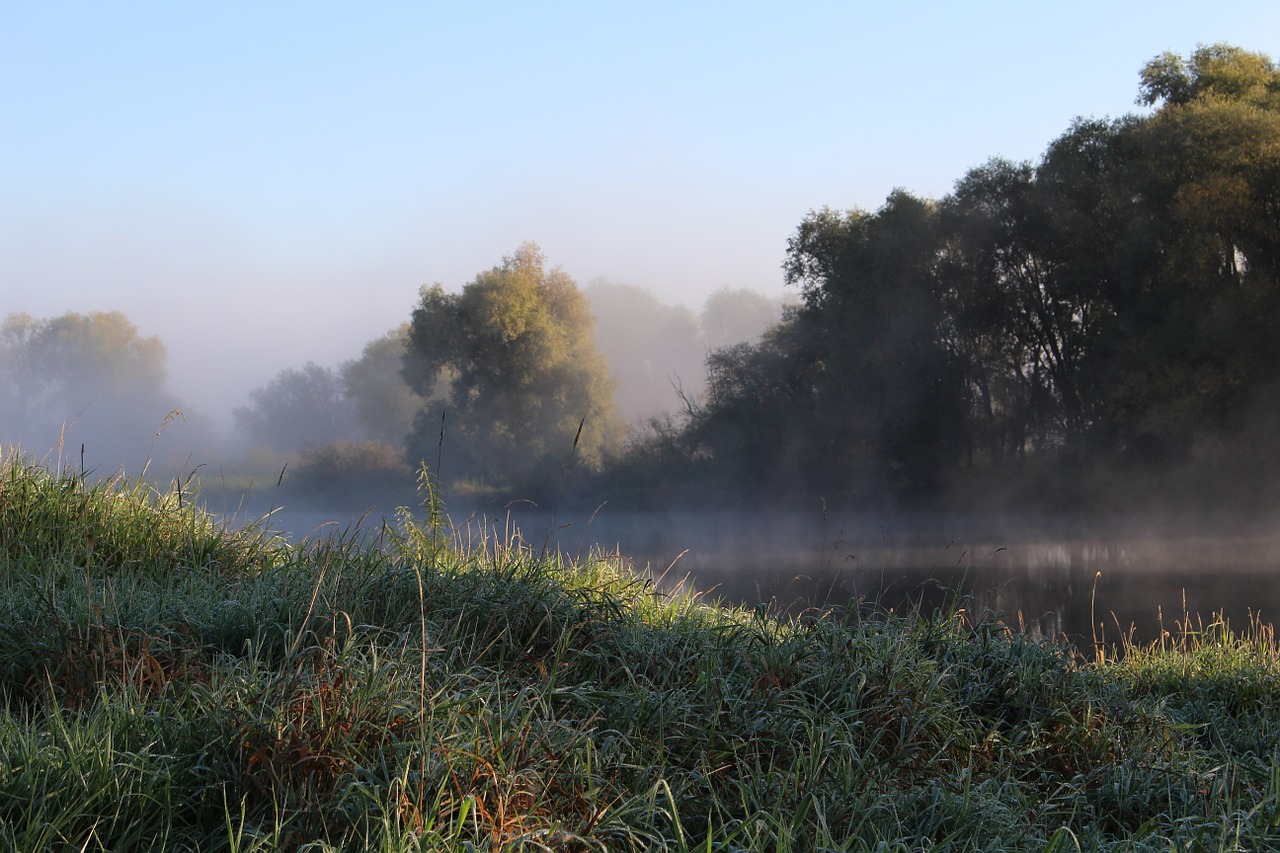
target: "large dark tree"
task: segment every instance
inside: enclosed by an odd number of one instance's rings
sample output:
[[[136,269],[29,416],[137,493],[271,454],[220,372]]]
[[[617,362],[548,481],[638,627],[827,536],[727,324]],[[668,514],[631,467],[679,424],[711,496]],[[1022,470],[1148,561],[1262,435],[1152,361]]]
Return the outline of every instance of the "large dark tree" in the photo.
[[[1280,349],[1277,345],[1280,272],[1280,73],[1267,57],[1226,46],[1199,47],[1186,62],[1168,53],[1150,62],[1142,73],[1142,102],[1159,107],[1149,116],[1117,125],[1109,150],[1111,160],[1095,171],[1113,186],[1103,210],[1120,211],[1106,227],[1094,229],[1094,252],[1111,260],[1105,290],[1113,312],[1109,336],[1098,343],[1091,361],[1100,380],[1098,403],[1121,452],[1158,461],[1183,460],[1220,441],[1238,426],[1243,412],[1252,408],[1261,390],[1280,380]],[[1046,159],[1046,170],[1064,159],[1064,146],[1056,143]],[[1076,247],[1074,256],[1088,257]]]
[[[897,190],[874,215],[859,211],[841,214],[826,210],[808,216],[789,243],[785,269],[788,282],[802,288],[805,331],[814,338],[814,451],[828,474],[873,476],[891,486],[913,492],[931,490],[965,447],[963,394],[958,365],[945,344],[945,316],[935,269],[939,250],[936,205]]]
[[[944,290],[951,346],[965,369],[973,438],[996,465],[1030,451],[1065,447],[1073,453],[1081,450],[1094,416],[1088,395],[1086,361],[1099,314],[1106,311],[1096,291],[1096,282],[1072,274],[1072,253],[1061,251],[1060,236],[1035,171],[1030,165],[994,160],[969,172],[944,201],[946,243],[939,270]]]
[[[1137,473],[1167,480],[1166,472],[1229,486],[1236,475],[1259,482],[1280,465],[1270,437],[1280,426],[1280,72],[1268,57],[1216,44],[1198,49],[1186,59],[1166,53],[1143,69],[1140,101],[1153,110],[1112,120],[1080,119],[1051,144],[1038,164],[992,160],[966,173],[947,197],[936,203],[895,191],[876,212],[824,210],[807,215],[788,244],[785,277],[802,291],[802,304],[760,342],[716,351],[709,360],[707,399],[689,411],[682,443],[665,432],[663,447],[680,448],[703,469],[768,484],[789,473],[829,494],[871,481],[893,492],[927,495],[946,487],[949,480],[1030,483],[1047,471],[1059,492],[1095,477],[1106,483]]]

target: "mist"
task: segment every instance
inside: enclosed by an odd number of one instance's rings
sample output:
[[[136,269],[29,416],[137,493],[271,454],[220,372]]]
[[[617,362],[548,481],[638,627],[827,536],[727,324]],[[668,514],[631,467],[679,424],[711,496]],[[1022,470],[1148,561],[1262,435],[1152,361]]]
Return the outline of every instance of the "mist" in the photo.
[[[711,294],[697,312],[685,305],[664,303],[656,293],[639,285],[614,283],[604,278],[594,280],[584,289],[595,317],[595,344],[609,363],[610,373],[616,383],[615,401],[625,421],[633,424],[675,412],[701,396],[706,379],[706,358],[713,349],[754,340],[782,318],[786,298],[774,298],[750,289],[722,287]]]

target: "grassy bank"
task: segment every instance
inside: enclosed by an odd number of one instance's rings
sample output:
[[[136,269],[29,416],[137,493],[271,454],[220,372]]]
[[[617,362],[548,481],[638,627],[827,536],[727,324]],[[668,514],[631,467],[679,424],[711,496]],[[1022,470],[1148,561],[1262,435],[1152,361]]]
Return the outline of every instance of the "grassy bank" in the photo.
[[[612,556],[573,563],[539,556],[507,534],[463,536],[412,518],[290,546],[254,530],[226,533],[182,496],[126,482],[89,487],[10,457],[0,471],[0,848],[21,850],[914,850],[1255,850],[1280,848],[1280,659],[1269,627],[1212,625],[1085,665],[1068,649],[1015,635],[992,616],[954,610],[920,617],[833,611],[790,622],[663,595]]]

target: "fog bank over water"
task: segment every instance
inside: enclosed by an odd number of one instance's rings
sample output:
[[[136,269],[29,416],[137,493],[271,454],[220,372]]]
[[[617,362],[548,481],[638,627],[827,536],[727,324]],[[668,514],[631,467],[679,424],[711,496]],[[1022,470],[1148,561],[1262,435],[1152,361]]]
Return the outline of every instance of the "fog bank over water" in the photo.
[[[1090,654],[1095,641],[1154,641],[1165,631],[1176,634],[1189,617],[1193,628],[1223,615],[1233,626],[1244,627],[1250,619],[1280,621],[1280,526],[1272,519],[1194,521],[1186,517],[1077,518],[949,513],[833,512],[817,501],[811,510],[612,511],[607,504],[592,509],[538,508],[522,502],[467,508],[450,504],[449,517],[459,536],[472,544],[506,542],[514,536],[535,554],[557,553],[576,561],[613,554],[620,564],[657,579],[666,590],[686,586],[699,592],[705,601],[748,606],[767,602],[772,612],[797,615],[811,607],[856,607],[907,612],[916,608],[1000,612],[1012,628],[1068,641]],[[383,523],[395,524],[392,502],[357,513],[286,505],[270,515],[268,525],[294,538],[357,532],[376,539]],[[255,513],[271,503],[253,503]]]

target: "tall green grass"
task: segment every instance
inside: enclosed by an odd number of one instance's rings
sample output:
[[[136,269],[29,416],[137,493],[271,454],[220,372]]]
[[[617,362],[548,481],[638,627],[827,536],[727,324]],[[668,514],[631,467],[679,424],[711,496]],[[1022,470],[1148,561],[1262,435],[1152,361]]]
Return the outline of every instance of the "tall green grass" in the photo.
[[[292,544],[253,528],[227,531],[181,496],[124,480],[89,486],[10,456],[0,468],[0,846],[18,850],[1009,850],[1252,850],[1280,848],[1280,658],[1269,626],[1182,625],[1163,642],[1086,663],[1069,648],[1012,632],[996,615],[953,610],[912,616],[839,609],[784,619],[662,592],[617,556],[598,554],[581,561],[541,556],[510,531],[452,531],[430,491],[424,521],[406,511],[395,521]]]

